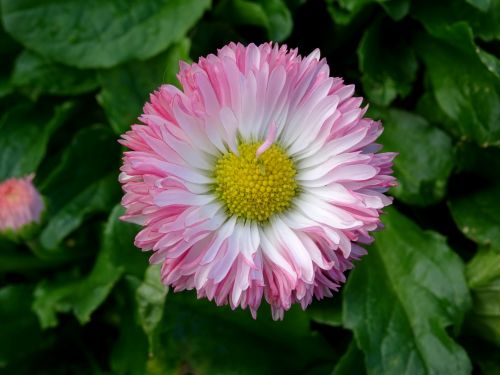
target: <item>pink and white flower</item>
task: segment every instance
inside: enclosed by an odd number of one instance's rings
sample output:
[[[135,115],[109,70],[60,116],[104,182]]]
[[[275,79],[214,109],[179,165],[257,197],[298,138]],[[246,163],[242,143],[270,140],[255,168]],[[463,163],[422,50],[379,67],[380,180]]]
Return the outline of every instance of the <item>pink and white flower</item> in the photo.
[[[303,58],[295,50],[269,43],[258,46],[232,43],[191,65],[181,62],[179,77],[183,90],[165,84],[152,94],[140,119],[143,125],[133,125],[120,142],[131,150],[126,152],[120,177],[125,193],[122,203],[127,208],[123,219],[144,226],[134,241],[139,248],[153,251],[151,263],[162,263],[162,281],[176,290],[196,289],[199,297],[206,297],[220,305],[248,307],[254,318],[263,298],[271,305],[274,319],[279,319],[297,301],[304,309],[314,299],[332,295],[345,280],[344,272],[366,251],[359,245],[373,240],[369,233],[379,228],[381,209],[392,202],[384,193],[396,183],[391,174],[393,153],[377,153],[381,147],[374,142],[382,132],[381,123],[364,117],[367,108],[361,108],[362,98],[354,96],[354,85],[344,85],[342,78],[330,77],[329,66],[318,50]]]
[[[23,178],[11,178],[0,183],[0,232],[4,232],[8,230],[17,231],[26,225],[39,222],[44,208],[44,204],[41,196],[33,185],[32,181],[34,177],[33,174]]]

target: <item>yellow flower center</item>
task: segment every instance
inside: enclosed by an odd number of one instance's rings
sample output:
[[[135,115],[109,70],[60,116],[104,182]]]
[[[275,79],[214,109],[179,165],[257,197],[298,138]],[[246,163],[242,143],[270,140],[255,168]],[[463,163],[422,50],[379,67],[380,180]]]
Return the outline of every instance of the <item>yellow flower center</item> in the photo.
[[[217,195],[224,203],[229,213],[245,219],[254,220],[261,222],[268,220],[273,214],[281,212],[290,207],[292,199],[298,192],[298,186],[295,180],[296,170],[293,162],[280,147],[274,144],[257,158],[256,152],[259,147],[258,142],[249,144],[240,144],[238,148],[239,156],[231,152],[220,157],[217,161],[214,174],[216,183],[215,190]]]

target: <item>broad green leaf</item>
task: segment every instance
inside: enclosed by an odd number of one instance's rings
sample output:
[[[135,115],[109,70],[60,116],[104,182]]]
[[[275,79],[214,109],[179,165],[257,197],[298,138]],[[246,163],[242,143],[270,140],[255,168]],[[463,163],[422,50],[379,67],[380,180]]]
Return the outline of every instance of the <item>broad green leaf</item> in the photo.
[[[45,249],[56,249],[60,242],[73,231],[78,228],[87,217],[97,212],[105,212],[112,208],[118,199],[120,192],[116,181],[117,177],[114,172],[108,176],[101,179],[93,183],[65,204],[64,207],[52,215],[47,225],[43,230],[40,236],[40,242]]]
[[[410,0],[339,0],[339,4],[350,12],[356,13],[362,9],[366,5],[372,3],[377,3],[382,6],[388,15],[395,20],[400,20],[409,13],[410,5]]]
[[[144,60],[156,55],[181,39],[210,5],[210,0],[112,0],[108,1],[90,0],[84,2],[77,0],[2,0],[3,22],[7,31],[16,39],[29,48],[50,59],[64,64],[81,68],[104,68],[111,67],[130,60]]]
[[[180,43],[172,46],[164,53],[152,59],[141,62],[133,62],[110,69],[100,71],[99,78],[102,88],[97,98],[99,102],[104,109],[114,131],[119,134],[129,130],[131,125],[136,122],[146,101],[148,100],[150,93],[164,83],[177,84],[176,74],[179,68],[179,60],[188,60],[189,41],[185,39]]]
[[[306,311],[309,317],[314,321],[321,324],[324,324],[336,327],[338,326],[342,326],[342,308],[340,295],[333,298],[327,298],[320,301],[315,301],[308,307]]]
[[[88,92],[97,88],[98,84],[96,75],[94,71],[84,70],[80,70],[55,63],[31,51],[25,50],[16,59],[11,79],[13,85],[20,88],[24,92],[35,100],[40,94],[62,95],[76,95]]]
[[[161,283],[160,265],[151,265],[146,271],[144,279],[137,289],[135,295],[136,301],[138,308],[138,313],[139,321],[148,338],[150,354],[156,352],[155,347],[157,344],[157,337],[158,329],[163,317],[165,300],[168,290],[166,286]]]
[[[12,177],[20,177],[35,172],[38,166],[44,157],[47,150],[47,146],[51,136],[68,118],[76,105],[71,102],[65,102],[52,110],[28,105],[20,105],[5,113],[0,120],[0,181]]]
[[[477,253],[466,266],[466,274],[469,286],[472,288],[483,286],[491,282],[500,277],[500,250],[496,250],[492,248],[481,247]]]
[[[376,235],[375,245],[351,274],[343,294],[344,300],[343,318],[346,326],[354,331],[357,343],[365,355],[365,362],[369,374],[417,374],[438,373],[469,374],[472,369],[465,351],[448,336],[446,327],[451,326],[458,328],[470,303],[462,262],[447,246],[444,238],[435,232],[423,231],[414,223],[391,208],[385,217],[385,229]]]
[[[454,23],[462,21],[466,22],[472,29],[475,35],[484,40],[491,41],[500,39],[500,1],[496,0],[492,1],[487,11],[483,11],[480,7],[485,7],[489,0],[442,0],[438,1],[428,0],[419,0],[412,3],[411,15],[420,21],[432,35],[439,38],[441,33],[447,33],[447,31]],[[468,44],[468,40],[464,39],[465,44]],[[452,32],[448,36],[453,37]]]
[[[500,182],[500,148],[493,147],[485,148],[480,148],[477,144],[470,142],[462,142],[457,145],[457,154],[456,158],[457,172],[467,174],[473,178],[480,178],[481,181],[485,180],[493,184]]]
[[[466,272],[468,283],[472,291],[473,305],[473,310],[467,317],[467,323],[470,333],[486,339],[500,346],[500,250],[497,248],[485,247],[481,247],[477,253],[467,265]]]
[[[124,213],[120,206],[116,206],[113,210],[104,229],[102,246],[95,263],[89,274],[82,278],[77,275],[69,275],[61,279],[48,281],[44,280],[36,287],[33,307],[39,318],[43,328],[56,326],[58,322],[57,317],[57,312],[68,312],[72,311],[82,324],[87,323],[90,319],[91,315],[106,299],[114,286],[124,273],[139,275],[143,274],[147,264],[144,254],[133,246],[133,240],[137,232],[137,226],[119,221],[119,217]]]
[[[500,87],[500,81],[493,72],[488,69],[477,54],[476,47],[472,44],[470,32],[465,24],[455,24],[447,30],[447,35],[455,34],[464,36],[460,45],[458,40],[452,42],[444,42],[421,33],[417,39],[417,50],[422,57],[426,66],[426,70],[439,105],[449,118],[455,122],[458,132],[466,139],[472,139],[485,147],[489,145],[500,145]],[[460,60],[460,64],[455,63]]]
[[[370,101],[383,106],[389,105],[397,96],[404,97],[408,95],[411,91],[413,82],[415,80],[418,65],[415,54],[406,41],[401,38],[400,34],[396,28],[388,26],[380,21],[376,21],[366,30],[362,39],[358,47],[358,53],[360,69],[363,74],[362,79],[364,89]]]
[[[218,19],[237,25],[250,25],[264,28],[267,32],[268,38],[275,41],[281,41],[287,38],[291,34],[293,23],[291,14],[284,0],[222,0],[215,9],[214,12]]]
[[[466,0],[468,3],[474,6],[480,10],[484,12],[485,12],[490,8],[491,4],[491,0]]]
[[[500,207],[500,184],[484,189],[450,199],[449,205],[453,218],[457,225],[464,235],[476,242],[483,245],[490,245],[500,250],[500,217],[499,213]]]
[[[435,203],[442,199],[446,191],[447,182],[453,167],[454,151],[450,137],[439,129],[430,125],[424,118],[409,112],[395,109],[380,113],[384,123],[384,132],[380,139],[385,151],[394,151],[399,153],[394,162],[395,174],[398,180],[398,186],[393,189],[394,195],[405,202],[418,205],[427,205]]]
[[[309,328],[309,320],[306,314],[295,308],[289,311],[282,322],[270,321],[269,312],[261,312],[257,320],[253,320],[248,311],[232,311],[227,307],[216,307],[214,303],[204,300],[196,300],[194,295],[185,292],[169,294],[166,305],[166,312],[163,324],[164,331],[161,337],[161,344],[167,358],[151,362],[151,366],[159,373],[179,373],[182,368],[188,368],[197,374],[253,374],[304,373],[335,359],[327,345],[319,336],[312,334]],[[161,371],[161,366],[168,364],[170,368],[176,362],[179,369],[175,372]],[[278,358],[287,358],[279,361]]]
[[[48,207],[48,224],[41,234],[41,245],[48,250],[56,250],[61,240],[68,234],[79,226],[86,217],[94,212],[110,209],[119,197],[119,190],[118,183],[113,183],[117,178],[115,172],[118,166],[119,147],[112,132],[103,126],[94,126],[83,129],[77,133],[62,156],[60,164],[47,178],[41,186],[42,193],[47,197]]]
[[[366,370],[364,364],[364,360],[362,351],[358,348],[354,339],[350,343],[346,352],[341,358],[335,367],[331,375],[353,375],[351,374],[361,375],[366,374]]]
[[[43,344],[41,331],[35,316],[30,308],[32,292],[32,287],[24,285],[11,285],[0,288],[0,318],[2,322],[0,326],[0,370],[11,362],[22,359],[23,357],[40,349]]]

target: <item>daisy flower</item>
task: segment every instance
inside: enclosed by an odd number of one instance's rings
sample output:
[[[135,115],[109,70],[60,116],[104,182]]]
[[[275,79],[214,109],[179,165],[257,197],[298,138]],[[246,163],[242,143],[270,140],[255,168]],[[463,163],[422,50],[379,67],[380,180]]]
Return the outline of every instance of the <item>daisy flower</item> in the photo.
[[[369,232],[380,228],[380,210],[392,200],[383,194],[396,183],[391,169],[394,153],[377,153],[381,146],[373,143],[382,131],[381,123],[364,117],[367,108],[361,108],[362,98],[354,97],[354,86],[344,84],[342,79],[330,77],[329,67],[317,49],[305,58],[284,46],[268,43],[257,46],[232,43],[192,65],[181,62],[178,76],[183,90],[165,84],[152,94],[137,125],[121,137],[121,143],[132,151],[125,152],[120,178],[125,193],[122,203],[126,209],[123,219],[144,226],[135,239],[135,245],[145,250],[152,250],[151,263],[162,263],[162,282],[177,291],[196,289],[198,296],[233,307],[249,308],[254,318],[263,298],[270,304],[274,319],[282,319],[284,312],[297,302],[304,308],[314,299],[332,295],[345,280],[344,272],[366,251],[358,244],[372,241]]]
[[[23,178],[11,178],[0,183],[0,232],[12,231],[16,232],[26,225],[40,221],[41,215],[44,208],[44,204],[41,196],[34,186],[32,182],[34,175],[30,175]]]

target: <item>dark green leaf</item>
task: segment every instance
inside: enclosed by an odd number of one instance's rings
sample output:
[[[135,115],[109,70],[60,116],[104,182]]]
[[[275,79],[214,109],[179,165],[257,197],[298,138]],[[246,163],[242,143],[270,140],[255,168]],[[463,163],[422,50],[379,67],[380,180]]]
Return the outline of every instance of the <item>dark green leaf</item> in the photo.
[[[457,225],[464,235],[476,242],[485,245],[491,245],[495,248],[500,249],[500,202],[498,198],[500,197],[500,184],[486,189],[477,191],[473,193],[460,196],[452,199],[449,204],[452,215]]]
[[[31,353],[39,350],[42,344],[42,336],[41,331],[35,316],[31,310],[32,288],[24,285],[9,285],[0,289],[0,318],[2,322],[0,326],[0,370],[11,362],[18,360]]]
[[[0,181],[12,177],[20,177],[35,172],[46,153],[47,145],[53,132],[57,130],[60,125],[64,123],[72,112],[75,104],[71,102],[67,102],[57,107],[53,111],[28,105],[21,105],[4,114],[0,120]]]
[[[92,270],[85,278],[67,277],[63,280],[43,281],[36,287],[34,307],[43,327],[51,327],[57,325],[56,313],[73,311],[79,321],[83,324],[89,321],[92,313],[103,303],[116,283],[125,272],[137,275],[143,274],[147,264],[143,254],[133,245],[133,240],[137,232],[137,226],[119,221],[119,216],[123,215],[123,209],[117,205],[113,210],[106,225],[103,236],[103,244]]]
[[[277,41],[281,41],[287,38],[291,33],[293,24],[292,18],[289,10],[283,0],[224,0],[215,7],[214,13],[219,19],[235,25],[250,25],[265,28],[269,39]]]
[[[500,251],[490,248],[482,247],[467,265],[466,272],[468,283],[471,288],[476,288],[487,284],[500,277]]]
[[[448,326],[459,327],[470,302],[461,261],[447,246],[444,238],[435,232],[423,231],[410,220],[391,208],[384,219],[385,229],[376,236],[375,246],[351,274],[345,289],[343,317],[346,327],[353,329],[358,345],[364,353],[368,374],[416,374],[437,373],[470,374],[471,367],[465,351],[450,338],[444,329]]]
[[[419,0],[413,2],[411,14],[420,21],[431,34],[436,37],[440,37],[441,32],[447,33],[449,37],[457,37],[459,40],[459,35],[454,36],[446,31],[452,25],[457,22],[464,21],[471,27],[475,35],[487,41],[498,40],[500,37],[500,1],[496,0],[493,1],[487,11],[481,11],[477,5],[485,5],[489,0],[467,0],[469,1],[445,0],[436,1],[430,0]],[[469,42],[464,39],[465,45]],[[473,5],[467,4],[467,2],[475,4]]]
[[[117,178],[115,173],[93,183],[75,196],[51,217],[47,225],[43,230],[40,236],[40,242],[45,249],[56,249],[60,242],[73,231],[78,228],[85,219],[96,212],[106,212],[114,206],[119,196],[119,189],[116,182]]]
[[[350,343],[348,348],[345,354],[341,358],[335,367],[332,375],[349,375],[353,374],[360,375],[366,374],[366,370],[364,364],[364,359],[362,351],[358,348],[354,339]]]
[[[440,35],[447,35],[447,40],[452,40],[448,35],[456,35],[452,42],[443,42],[435,38],[420,34],[417,40],[418,51],[423,58],[427,68],[427,72],[438,103],[447,116],[454,121],[459,132],[465,138],[473,139],[485,147],[491,144],[500,145],[500,86],[500,81],[484,64],[478,55],[476,49],[472,43],[470,31],[465,24],[455,24]]]
[[[447,181],[453,167],[453,159],[454,153],[451,140],[447,134],[437,128],[431,126],[424,118],[406,111],[395,110],[380,113],[384,123],[384,132],[381,137],[380,141],[384,146],[384,150],[399,152],[394,162],[394,168],[399,184],[394,190],[394,195],[403,201],[411,204],[424,205],[435,203],[443,198],[446,191]]]
[[[163,325],[162,348],[170,360],[159,358],[151,364],[160,367],[169,364],[173,372],[172,363],[177,363],[178,373],[185,369],[197,374],[251,374],[302,373],[309,371],[328,360],[333,361],[334,357],[329,351],[325,342],[310,332],[308,315],[298,309],[288,311],[283,322],[274,322],[269,319],[269,312],[262,312],[257,321],[252,320],[248,311],[232,311],[228,308],[217,307],[211,302],[201,300],[196,301],[194,295],[186,293],[169,294],[166,305],[166,312]],[[283,361],[278,361],[277,358],[287,358]]]
[[[366,5],[372,3],[377,3],[381,5],[389,16],[395,20],[399,20],[408,14],[410,7],[410,0],[339,0],[340,5],[344,8],[348,10],[349,12],[356,13],[362,9]]]
[[[138,306],[138,313],[139,321],[144,331],[148,337],[150,352],[152,353],[156,352],[155,348],[159,326],[163,317],[165,300],[168,290],[166,286],[161,283],[160,266],[152,265],[146,271],[144,280],[139,286],[136,291],[136,302]]]
[[[55,63],[31,51],[26,50],[20,54],[16,60],[11,80],[13,85],[22,88],[20,89],[35,100],[40,94],[65,95],[76,95],[88,92],[96,89],[98,85],[96,75],[94,71],[87,71],[80,70]]]
[[[179,60],[188,60],[189,41],[185,39],[180,43],[171,47],[164,53],[150,60],[142,62],[133,62],[100,72],[99,79],[103,89],[98,96],[98,101],[104,109],[115,132],[120,134],[128,130],[141,113],[141,109],[149,98],[149,94],[163,83],[177,84],[176,74],[179,68]]]
[[[342,325],[342,307],[340,295],[333,298],[327,298],[320,301],[315,301],[308,307],[307,312],[311,319],[315,322],[332,326],[336,327]]]
[[[490,8],[491,4],[491,0],[466,0],[466,1],[480,10],[484,12],[488,10]]]
[[[412,49],[408,47],[408,43],[401,38],[399,32],[394,28],[385,26],[382,22],[378,21],[365,31],[364,35],[359,45],[358,50],[360,69],[363,73],[362,77],[363,87],[370,101],[385,106],[391,103],[397,96],[404,97],[408,95],[411,91],[413,82],[416,78],[417,66],[418,68],[416,57]]]
[[[77,228],[85,218],[93,212],[110,209],[119,197],[119,189],[115,172],[118,164],[119,147],[114,136],[110,130],[101,126],[93,126],[82,130],[76,135],[63,155],[60,164],[48,177],[41,186],[41,190],[48,199],[48,224],[41,236],[41,242],[45,249],[55,250],[62,239],[73,230]],[[115,175],[110,177],[110,173]]]
[[[83,2],[76,0],[61,1],[57,0],[2,0],[3,21],[6,29],[12,36],[29,48],[52,60],[68,65],[83,68],[102,68],[111,67],[130,60],[150,58],[181,39],[210,5],[210,0],[134,0],[112,1],[90,0]]]

